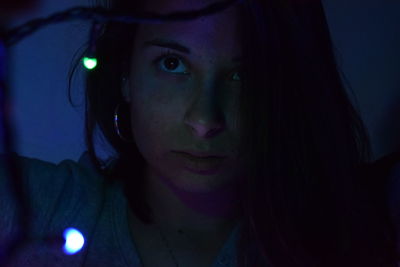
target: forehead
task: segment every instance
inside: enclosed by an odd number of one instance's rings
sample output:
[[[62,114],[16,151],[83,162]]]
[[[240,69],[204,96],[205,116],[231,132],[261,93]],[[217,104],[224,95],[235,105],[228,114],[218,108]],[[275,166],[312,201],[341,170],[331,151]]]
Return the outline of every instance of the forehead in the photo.
[[[146,41],[159,38],[164,39],[171,39],[185,46],[194,47],[198,50],[205,49],[218,51],[219,54],[222,50],[228,53],[238,53],[240,36],[240,19],[238,7],[232,6],[222,12],[212,15],[203,17],[193,20],[181,22],[171,22],[159,24],[144,24],[140,25],[138,33],[139,41]],[[178,11],[190,10],[203,8],[209,5],[216,2],[216,0],[149,0],[144,3],[144,10],[163,14]]]

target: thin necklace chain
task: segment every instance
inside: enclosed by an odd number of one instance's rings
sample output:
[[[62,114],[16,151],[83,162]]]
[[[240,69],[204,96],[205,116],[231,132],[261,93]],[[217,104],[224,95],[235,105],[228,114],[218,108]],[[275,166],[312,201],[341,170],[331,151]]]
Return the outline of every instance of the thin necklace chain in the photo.
[[[168,251],[174,262],[176,267],[180,267],[179,266],[178,262],[166,238],[161,229],[157,224],[156,226],[159,231],[161,237],[164,243],[164,244],[168,250]]]

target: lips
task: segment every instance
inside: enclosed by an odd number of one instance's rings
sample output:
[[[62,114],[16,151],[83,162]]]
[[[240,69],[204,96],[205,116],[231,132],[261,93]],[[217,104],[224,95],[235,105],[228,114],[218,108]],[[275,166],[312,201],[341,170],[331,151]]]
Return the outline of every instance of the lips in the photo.
[[[185,168],[191,172],[197,173],[203,175],[209,175],[214,174],[218,172],[222,164],[225,159],[225,157],[215,156],[206,156],[200,157],[194,156],[191,154],[184,152],[177,152],[175,153],[179,156],[182,161]]]
[[[194,157],[201,158],[222,158],[226,157],[226,156],[219,154],[206,152],[192,151],[177,151],[175,152],[188,154]]]

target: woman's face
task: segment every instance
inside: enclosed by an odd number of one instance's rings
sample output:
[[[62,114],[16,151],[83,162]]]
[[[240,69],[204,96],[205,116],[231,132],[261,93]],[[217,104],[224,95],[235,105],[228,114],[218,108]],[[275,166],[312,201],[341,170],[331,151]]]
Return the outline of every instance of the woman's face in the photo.
[[[135,39],[129,79],[123,88],[124,97],[131,105],[131,118],[132,132],[139,150],[147,162],[147,168],[152,174],[165,180],[181,190],[193,192],[209,192],[228,184],[238,178],[241,168],[241,162],[238,154],[239,130],[236,124],[239,92],[242,88],[239,73],[241,52],[238,13],[237,7],[231,7],[221,13],[187,22],[179,22],[160,24],[144,24],[139,26]],[[172,11],[202,8],[215,1],[207,0],[147,0],[144,8],[164,14]],[[175,151],[200,151],[212,155],[224,155],[224,159],[218,166],[219,170],[209,174],[200,174],[199,170],[215,167],[213,165],[197,165]]]

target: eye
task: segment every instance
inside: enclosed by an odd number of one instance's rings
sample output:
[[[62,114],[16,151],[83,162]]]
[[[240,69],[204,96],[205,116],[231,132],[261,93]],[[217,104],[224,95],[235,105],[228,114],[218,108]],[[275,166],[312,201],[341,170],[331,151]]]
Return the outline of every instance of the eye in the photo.
[[[175,74],[188,74],[187,68],[183,62],[183,59],[179,56],[172,54],[168,52],[168,53],[162,55],[155,60],[157,67],[163,71]]]

